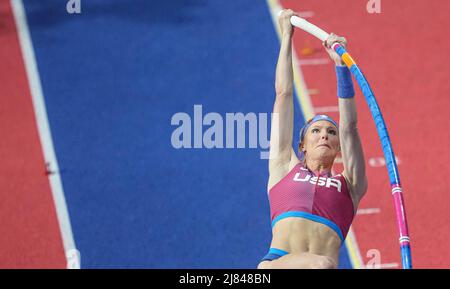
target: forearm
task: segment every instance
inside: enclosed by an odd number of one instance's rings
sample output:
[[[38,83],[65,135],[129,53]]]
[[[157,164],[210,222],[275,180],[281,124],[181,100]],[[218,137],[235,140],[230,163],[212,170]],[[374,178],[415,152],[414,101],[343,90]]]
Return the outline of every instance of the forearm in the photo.
[[[292,48],[291,35],[287,34],[283,34],[282,38],[278,60],[276,70],[276,75],[275,86],[277,97],[282,95],[287,96],[293,96],[293,79],[292,56]]]
[[[367,182],[365,166],[365,160],[362,145],[357,126],[357,118],[356,103],[354,98],[339,98],[339,111],[340,115],[339,130],[340,139],[343,163],[344,164],[344,168],[351,183],[358,196],[362,196],[367,190]]]
[[[356,130],[357,128],[357,118],[356,103],[354,98],[349,98],[347,99],[343,98],[339,98],[338,104],[339,106],[339,129],[344,131],[345,130]]]
[[[354,91],[350,73],[347,68],[340,67],[341,71],[337,71],[338,83],[339,109],[340,116],[339,129],[340,139],[344,168],[349,179],[357,195],[361,197],[367,191],[367,181],[365,169],[365,160],[362,146],[357,126],[357,116],[356,103],[354,97]]]

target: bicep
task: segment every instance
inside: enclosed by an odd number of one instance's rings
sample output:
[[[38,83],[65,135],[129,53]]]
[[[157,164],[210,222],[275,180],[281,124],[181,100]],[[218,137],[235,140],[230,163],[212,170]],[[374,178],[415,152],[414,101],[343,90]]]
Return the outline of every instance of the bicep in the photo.
[[[293,97],[291,94],[286,96],[277,96],[274,105],[271,121],[270,146],[270,161],[274,160],[283,162],[284,163],[288,162],[291,158],[293,134],[293,120],[294,114]]]

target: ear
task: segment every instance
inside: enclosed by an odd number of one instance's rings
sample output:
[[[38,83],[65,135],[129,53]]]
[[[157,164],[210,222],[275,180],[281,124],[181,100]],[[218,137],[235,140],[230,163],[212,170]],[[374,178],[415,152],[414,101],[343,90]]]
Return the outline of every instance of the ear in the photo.
[[[304,143],[299,143],[298,149],[301,151],[305,151],[303,152],[307,151],[304,149]]]

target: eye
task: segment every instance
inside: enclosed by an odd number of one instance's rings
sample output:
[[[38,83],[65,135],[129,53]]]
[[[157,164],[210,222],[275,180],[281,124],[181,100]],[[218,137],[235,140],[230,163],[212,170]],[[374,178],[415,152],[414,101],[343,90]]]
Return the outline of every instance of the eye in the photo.
[[[312,132],[319,131],[317,128],[313,128],[315,129],[312,129]]]
[[[329,130],[329,134],[330,133],[334,135],[336,135],[336,131],[334,130]]]

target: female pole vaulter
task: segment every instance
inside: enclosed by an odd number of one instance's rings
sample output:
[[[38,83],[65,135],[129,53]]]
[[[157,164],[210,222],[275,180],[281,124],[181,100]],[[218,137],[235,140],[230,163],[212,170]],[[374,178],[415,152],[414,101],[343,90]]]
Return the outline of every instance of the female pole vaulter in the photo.
[[[367,179],[365,171],[365,161],[357,126],[357,116],[353,85],[350,72],[339,56],[330,46],[336,42],[346,47],[345,38],[331,34],[324,43],[325,48],[336,65],[337,86],[340,120],[339,125],[327,115],[317,115],[308,121],[300,130],[298,156],[292,147],[294,106],[293,100],[292,39],[294,31],[290,18],[296,14],[291,10],[284,10],[279,17],[282,38],[275,79],[276,97],[273,110],[274,116],[271,126],[268,188],[272,225],[272,239],[269,251],[259,264],[257,269],[298,268],[337,268],[340,247],[344,241],[357,210],[358,205],[367,190]],[[341,150],[344,168],[340,174],[332,175],[331,171],[335,158]]]

